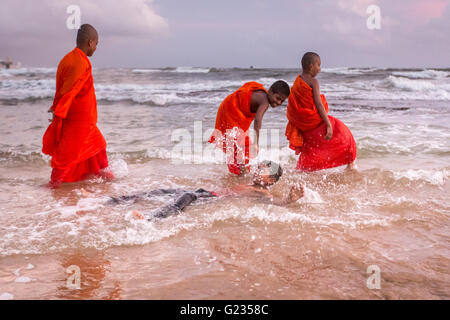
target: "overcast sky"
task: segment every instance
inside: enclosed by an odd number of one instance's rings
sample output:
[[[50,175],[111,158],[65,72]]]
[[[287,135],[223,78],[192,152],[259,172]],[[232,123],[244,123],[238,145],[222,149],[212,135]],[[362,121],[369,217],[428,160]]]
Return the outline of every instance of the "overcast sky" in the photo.
[[[75,46],[76,31],[66,28],[67,7],[73,3],[81,8],[81,23],[91,23],[99,32],[100,36],[98,49],[92,60],[95,67],[155,67],[178,66],[239,67],[298,67],[303,53],[307,51],[315,51],[321,55],[323,67],[355,66],[400,67],[450,67],[450,0],[231,0],[57,0],[2,0],[0,15],[0,60],[9,56],[27,66],[39,66],[56,67],[60,59]],[[373,3],[381,9],[381,30],[368,30],[366,23],[370,15],[366,10]]]

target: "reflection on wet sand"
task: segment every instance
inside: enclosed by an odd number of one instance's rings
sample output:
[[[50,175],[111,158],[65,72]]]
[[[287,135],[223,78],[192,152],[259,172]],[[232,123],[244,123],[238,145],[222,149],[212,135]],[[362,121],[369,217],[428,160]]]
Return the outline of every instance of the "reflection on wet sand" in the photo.
[[[74,266],[79,267],[81,279],[79,289],[68,286],[66,279],[77,275],[71,272],[67,273],[63,284],[57,288],[57,298],[64,299],[95,299],[114,300],[121,299],[121,293],[122,289],[118,280],[114,280],[111,287],[105,282],[107,274],[110,270],[111,264],[109,260],[105,257],[105,253],[102,251],[93,250],[92,252],[84,252],[78,251],[68,255],[61,255],[61,265],[66,272],[70,266]],[[69,283],[75,283],[70,280],[69,278]]]

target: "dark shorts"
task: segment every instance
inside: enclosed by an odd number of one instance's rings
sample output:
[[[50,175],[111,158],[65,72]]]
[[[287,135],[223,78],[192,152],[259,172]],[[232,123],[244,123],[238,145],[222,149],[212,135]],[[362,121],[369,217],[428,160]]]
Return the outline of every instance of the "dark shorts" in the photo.
[[[162,207],[151,213],[151,214],[148,220],[151,220],[155,218],[164,218],[173,215],[179,214],[182,210],[193,202],[200,198],[208,198],[217,197],[216,193],[208,191],[201,188],[194,191],[189,191],[182,189],[159,189],[132,195],[126,196],[116,197],[112,197],[108,203],[114,204],[118,204],[128,202],[135,202],[140,199],[151,198],[155,196],[175,195],[176,199],[174,202]]]

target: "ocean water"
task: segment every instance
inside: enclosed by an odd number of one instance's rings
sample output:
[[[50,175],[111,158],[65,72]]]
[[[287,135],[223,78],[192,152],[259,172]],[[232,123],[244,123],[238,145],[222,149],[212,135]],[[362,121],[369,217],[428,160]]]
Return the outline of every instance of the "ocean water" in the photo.
[[[222,153],[207,143],[220,102],[246,81],[259,81],[268,88],[273,81],[283,79],[292,84],[299,71],[295,69],[231,69],[180,67],[156,69],[93,69],[98,106],[98,125],[106,139],[110,166],[116,177],[112,182],[97,178],[66,185],[54,190],[45,187],[50,175],[49,157],[41,153],[42,136],[49,123],[48,109],[54,96],[56,68],[25,68],[0,71],[0,298],[5,299],[192,299],[267,299],[450,299],[450,183],[450,69],[324,68],[317,78],[330,106],[330,114],[342,120],[352,131],[358,147],[357,172],[347,172],[343,167],[307,174],[294,171],[298,157],[288,148],[284,133],[286,122],[286,105],[269,109],[264,118],[261,150],[256,161],[267,159],[278,161],[284,169],[284,175],[271,191],[282,198],[293,184],[304,183],[305,197],[285,207],[261,203],[256,199],[227,197],[193,204],[180,215],[153,222],[134,220],[132,211],[149,212],[171,201],[171,197],[160,197],[116,206],[106,205],[108,197],[135,193],[160,188],[174,188],[218,190],[249,182],[249,177],[236,178],[228,174]],[[69,266],[79,266],[81,276],[80,290],[67,287]],[[368,267],[376,265],[380,271],[380,288],[368,287]]]

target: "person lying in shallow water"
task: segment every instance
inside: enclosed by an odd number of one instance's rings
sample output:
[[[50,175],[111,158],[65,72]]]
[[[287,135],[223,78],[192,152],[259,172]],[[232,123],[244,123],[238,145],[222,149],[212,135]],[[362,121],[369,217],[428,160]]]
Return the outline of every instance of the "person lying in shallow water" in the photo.
[[[279,180],[283,172],[280,165],[271,161],[264,161],[259,163],[253,175],[251,183],[237,186],[215,192],[206,190],[201,188],[194,191],[190,191],[182,189],[159,189],[132,195],[113,197],[107,202],[110,204],[117,204],[129,202],[133,203],[141,199],[148,199],[155,196],[170,195],[174,195],[177,199],[172,203],[162,207],[145,216],[137,211],[132,212],[135,218],[142,219],[146,219],[150,221],[156,218],[164,218],[179,214],[185,208],[196,200],[201,199],[229,196],[240,197],[249,197],[256,198],[266,203],[283,206],[296,201],[305,195],[303,185],[297,186],[295,185],[291,186],[289,193],[282,199],[273,196],[268,188]]]

